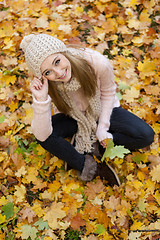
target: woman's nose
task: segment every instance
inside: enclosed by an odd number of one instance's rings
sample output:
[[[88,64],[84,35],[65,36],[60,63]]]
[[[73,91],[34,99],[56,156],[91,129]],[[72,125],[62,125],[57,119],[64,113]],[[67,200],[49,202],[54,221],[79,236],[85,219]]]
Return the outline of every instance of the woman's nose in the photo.
[[[61,69],[59,68],[54,68],[54,71],[55,75],[57,78],[61,76]]]

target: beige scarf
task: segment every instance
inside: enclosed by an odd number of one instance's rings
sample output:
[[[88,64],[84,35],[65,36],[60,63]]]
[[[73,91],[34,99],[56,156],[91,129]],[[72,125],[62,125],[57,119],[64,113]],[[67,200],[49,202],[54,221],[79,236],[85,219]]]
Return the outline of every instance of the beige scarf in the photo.
[[[61,83],[57,84],[57,88],[65,102],[70,106],[71,110],[69,115],[74,119],[77,121],[78,126],[78,130],[76,134],[75,135],[75,147],[78,152],[82,153],[87,152],[91,152],[92,148],[92,144],[97,140],[96,136],[97,124],[101,109],[100,96],[100,92],[98,88],[97,88],[95,96],[88,99],[89,106],[86,110],[85,115],[78,109],[75,103],[71,98],[69,92],[72,91],[76,91],[81,88],[80,84],[77,80],[76,78],[71,78],[70,82],[65,83]]]

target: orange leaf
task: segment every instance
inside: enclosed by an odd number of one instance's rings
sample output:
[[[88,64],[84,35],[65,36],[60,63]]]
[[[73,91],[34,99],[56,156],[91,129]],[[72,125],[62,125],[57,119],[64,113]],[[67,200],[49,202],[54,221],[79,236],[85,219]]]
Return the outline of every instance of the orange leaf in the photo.
[[[81,213],[77,213],[77,215],[71,219],[71,227],[75,230],[76,230],[80,231],[80,227],[83,226],[85,226],[85,222],[82,217],[82,214]]]

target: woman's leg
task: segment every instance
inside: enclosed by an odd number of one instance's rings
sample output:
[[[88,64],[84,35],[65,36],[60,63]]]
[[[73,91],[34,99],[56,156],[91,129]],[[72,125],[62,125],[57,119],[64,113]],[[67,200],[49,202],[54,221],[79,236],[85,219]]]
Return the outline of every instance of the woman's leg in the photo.
[[[51,135],[44,141],[43,142],[39,141],[38,141],[42,147],[51,153],[55,156],[67,162],[70,167],[77,170],[82,171],[82,170],[84,166],[85,156],[82,154],[78,153],[72,145],[66,140],[63,138],[72,137],[77,131],[77,122],[73,119],[61,113],[54,115],[52,118],[53,131]]]
[[[150,145],[154,140],[154,132],[152,128],[144,121],[135,115],[128,111],[120,107],[117,107],[113,109],[110,120],[110,125],[109,132],[113,134],[113,142],[117,145],[122,145],[129,149],[130,150],[134,150],[138,149],[143,148]]]

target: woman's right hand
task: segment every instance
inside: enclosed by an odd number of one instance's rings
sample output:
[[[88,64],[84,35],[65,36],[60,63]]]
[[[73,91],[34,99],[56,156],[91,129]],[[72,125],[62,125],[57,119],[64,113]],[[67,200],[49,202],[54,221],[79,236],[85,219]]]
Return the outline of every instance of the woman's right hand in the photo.
[[[37,101],[46,101],[48,96],[48,81],[43,75],[42,79],[43,77],[43,84],[41,80],[36,77],[35,76],[31,84],[31,88],[30,88],[33,95]]]

